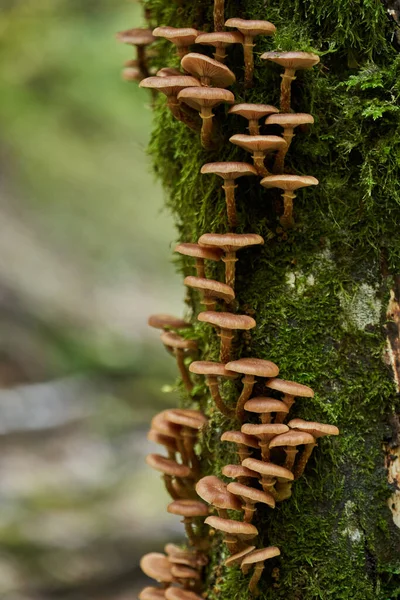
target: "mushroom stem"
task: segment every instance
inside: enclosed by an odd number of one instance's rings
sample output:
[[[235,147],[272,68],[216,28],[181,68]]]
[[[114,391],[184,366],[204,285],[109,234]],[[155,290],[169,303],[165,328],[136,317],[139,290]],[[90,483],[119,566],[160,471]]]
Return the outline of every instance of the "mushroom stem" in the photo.
[[[234,184],[234,180],[226,179],[222,188],[224,188],[227,213],[229,226],[233,228],[237,226],[236,204],[235,201],[235,188],[238,186]]]
[[[212,137],[213,131],[213,120],[214,115],[210,107],[202,107],[200,114],[202,120],[201,139],[201,143],[204,148],[209,149],[213,147]]]
[[[293,132],[293,128],[284,128],[283,138],[286,142],[287,146],[282,148],[277,152],[274,163],[273,169],[273,173],[280,174],[284,172],[284,161],[290,146],[293,138],[295,134]]]
[[[227,252],[226,253],[222,260],[225,264],[225,283],[234,289],[235,283],[235,264],[238,260],[236,257],[236,252]]]
[[[218,515],[220,518],[229,519],[229,516],[227,510],[224,508],[217,508]]]
[[[286,228],[292,228],[294,224],[293,215],[292,216],[293,210],[293,200],[296,196],[296,193],[286,190],[285,190],[283,196],[282,194],[284,205],[284,212],[282,216],[281,216],[279,220],[282,226]]]
[[[249,523],[251,523],[253,519],[254,514],[256,511],[255,505],[252,503],[246,503],[242,508],[244,512],[243,521]]]
[[[214,10],[213,14],[214,22],[214,28],[215,32],[222,31],[223,31],[224,27],[225,18],[224,15],[224,0],[214,0]]]
[[[266,177],[270,175],[272,175],[271,174],[265,166],[264,162],[265,158],[265,154],[262,152],[255,152],[252,156],[254,165],[256,169],[259,176]]]
[[[240,422],[243,422],[245,418],[245,411],[244,407],[245,403],[249,400],[253,390],[254,385],[256,381],[253,375],[245,375],[242,380],[243,388],[240,396],[237,403],[236,412],[237,417]]]
[[[196,544],[196,537],[193,530],[193,519],[190,517],[185,517],[182,521],[183,525],[184,524],[186,535],[188,539],[190,547],[191,546],[195,546]]]
[[[189,47],[187,46],[182,46],[180,45],[176,47],[176,51],[178,56],[180,60],[189,53]]]
[[[274,499],[276,495],[275,486],[276,482],[276,478],[267,475],[263,475],[261,479],[261,484],[264,492],[266,492],[271,493],[274,497]]]
[[[314,449],[317,445],[316,441],[315,443],[311,444],[307,444],[304,449],[294,470],[294,476],[295,480],[299,479],[303,475],[306,465],[312,454]]]
[[[292,471],[298,451],[297,447],[293,446],[286,446],[285,448],[286,458],[285,462],[284,467],[289,470]]]
[[[227,407],[223,401],[219,391],[219,386],[218,382],[217,377],[213,376],[206,376],[206,383],[209,389],[212,398],[216,406],[220,412],[224,415],[231,418],[233,413],[231,409]]]
[[[194,451],[194,444],[196,436],[192,434],[192,429],[184,427],[182,433],[184,443],[185,451],[187,456],[193,472],[196,477],[200,473],[200,463]]]
[[[259,444],[261,450],[262,460],[266,462],[270,462],[270,455],[269,440],[265,438],[264,438]]]
[[[242,444],[238,444],[238,452],[240,463],[241,463],[246,459],[252,456],[252,452],[250,450],[246,445]]]
[[[280,110],[280,112],[285,113],[291,113],[291,87],[292,81],[296,79],[295,74],[295,69],[290,68],[286,68],[284,72],[281,76],[282,80],[281,85]]]
[[[195,261],[195,265],[196,269],[197,277],[202,278],[206,278],[205,269],[205,262],[203,258],[197,257]]]
[[[233,337],[233,332],[230,330],[221,328],[219,336],[221,340],[220,353],[220,360],[224,365],[231,360],[231,349]]]
[[[231,555],[237,553],[239,550],[239,545],[237,539],[232,535],[227,534],[224,538],[224,541],[227,546],[229,551]]]
[[[257,119],[251,119],[249,120],[249,124],[248,131],[249,129],[249,134],[253,136],[258,136],[260,133],[260,128],[259,123]]]
[[[201,301],[205,306],[207,311],[214,311],[216,308],[216,301],[209,296],[205,293],[204,293]]]
[[[263,562],[261,563],[257,563],[256,565],[248,587],[250,594],[257,596],[259,595],[259,591],[257,587],[257,585],[261,577],[261,575],[264,569],[264,564]]]
[[[215,57],[213,58],[219,62],[224,63],[225,61],[226,56],[225,49],[223,46],[216,46],[216,51],[213,56]]]
[[[244,84],[247,89],[251,87],[253,82],[254,67],[254,63],[253,46],[254,48],[253,40],[253,36],[245,35],[244,39],[243,48],[244,54],[245,76],[245,84]]]
[[[148,77],[149,75],[147,64],[146,51],[146,47],[144,46],[136,46],[137,50],[137,55],[138,67],[144,78]]]
[[[183,111],[181,106],[178,102],[176,96],[169,96],[167,100],[167,105],[169,109],[175,118],[187,126],[194,131],[198,133],[199,129],[198,124],[187,114]]]
[[[163,478],[167,492],[168,492],[173,500],[176,500],[180,498],[180,496],[174,486],[173,483],[172,477],[169,475],[165,474],[164,473]]]
[[[180,348],[175,348],[175,355],[177,363],[178,368],[183,382],[188,392],[191,393],[193,386],[189,375],[184,362],[184,351]]]
[[[289,413],[291,408],[295,402],[295,398],[293,395],[289,394],[284,394],[282,401],[289,407]],[[283,417],[284,419],[286,415],[283,412]],[[277,420],[274,422],[278,422]]]

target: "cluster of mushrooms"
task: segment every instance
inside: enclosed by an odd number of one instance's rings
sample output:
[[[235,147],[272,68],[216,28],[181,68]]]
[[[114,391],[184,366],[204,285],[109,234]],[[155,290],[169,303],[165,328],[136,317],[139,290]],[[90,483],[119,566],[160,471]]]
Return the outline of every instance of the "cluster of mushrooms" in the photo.
[[[194,404],[197,399],[194,389],[199,377],[203,377],[216,410],[225,418],[223,422],[237,428],[221,433],[221,442],[235,445],[239,462],[223,466],[221,475],[233,481],[228,483],[214,475],[202,476],[199,438],[208,427],[208,419],[200,410],[169,408],[154,417],[148,437],[165,448],[166,455],[150,454],[146,462],[161,473],[172,500],[167,508],[168,512],[182,517],[189,543],[186,550],[167,543],[165,554],[151,553],[142,558],[141,566],[144,573],[161,583],[161,587],[147,587],[140,594],[140,600],[199,600],[202,589],[202,572],[208,562],[207,553],[220,531],[229,553],[225,566],[239,565],[244,575],[253,572],[248,585],[251,594],[258,595],[258,584],[266,561],[281,554],[276,546],[257,547],[258,532],[253,522],[258,505],[272,511],[278,503],[291,497],[293,482],[300,478],[320,437],[339,434],[336,426],[288,417],[296,398],[312,398],[315,392],[307,386],[279,378],[279,367],[272,362],[254,357],[235,359],[235,338],[256,327],[256,320],[247,314],[238,314],[235,296],[235,276],[238,251],[264,244],[263,237],[254,233],[236,233],[237,220],[235,192],[237,179],[244,176],[259,176],[263,187],[283,189],[283,213],[280,218],[280,225],[286,229],[293,227],[293,201],[297,189],[318,184],[314,177],[285,173],[285,158],[297,127],[304,127],[314,122],[312,115],[291,112],[291,90],[296,71],[311,68],[320,61],[316,54],[301,52],[266,52],[260,57],[283,67],[279,109],[271,105],[235,103],[234,95],[226,88],[236,83],[236,76],[225,63],[228,48],[234,44],[242,44],[244,57],[244,89],[252,87],[254,68],[254,37],[263,35],[272,36],[277,28],[270,22],[235,18],[224,21],[224,0],[214,0],[214,32],[204,33],[191,28],[158,27],[154,30],[131,30],[119,33],[119,40],[137,46],[137,59],[126,64],[124,78],[140,81],[140,86],[163,93],[167,98],[167,106],[175,118],[199,134],[204,148],[215,150],[222,141],[213,111],[218,105],[229,104],[228,114],[241,116],[248,121],[248,134],[235,134],[229,141],[250,153],[253,162],[216,162],[204,164],[200,173],[217,175],[223,179],[228,229],[227,233],[205,233],[196,241],[178,244],[174,251],[194,260],[194,273],[185,278],[184,285],[199,293],[205,309],[197,315],[197,320],[214,328],[220,339],[219,361],[199,360],[197,342],[190,337],[191,324],[182,319],[164,314],[149,317],[149,325],[161,330],[161,340],[166,349],[175,357],[182,381]],[[146,59],[149,55],[148,45],[160,36],[174,44],[180,60],[181,70],[166,67],[150,77]],[[223,398],[224,381],[241,377],[242,386],[236,404]],[[224,282],[207,277],[208,261],[224,262]],[[215,49],[213,58],[191,50],[192,45],[211,46]],[[253,395],[256,382],[263,395]],[[263,125],[273,130],[264,134]],[[283,130],[282,135],[275,135],[277,128]],[[209,526],[208,534],[204,535],[205,525]]]

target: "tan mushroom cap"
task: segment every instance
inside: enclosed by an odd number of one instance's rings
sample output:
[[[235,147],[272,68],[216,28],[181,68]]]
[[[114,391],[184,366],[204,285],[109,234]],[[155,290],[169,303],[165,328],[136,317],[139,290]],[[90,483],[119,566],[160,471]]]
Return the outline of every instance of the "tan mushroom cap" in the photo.
[[[268,21],[258,20],[246,20],[239,18],[229,18],[225,23],[225,27],[233,27],[239,30],[242,34],[246,36],[269,35],[273,35],[276,31],[276,27],[272,23]]]
[[[263,238],[257,234],[238,234],[228,233],[224,234],[212,233],[204,234],[199,238],[199,243],[212,246],[216,246],[228,252],[236,251],[249,246],[265,244]]]
[[[190,53],[181,59],[181,64],[184,70],[199,78],[205,77],[210,79],[212,86],[224,88],[233,84],[236,80],[234,73],[227,67],[221,63],[204,55],[196,53]]]
[[[265,152],[278,150],[287,146],[286,142],[282,137],[273,135],[255,135],[255,136],[244,134],[236,134],[228,138],[230,142],[250,152]]]
[[[204,522],[214,529],[233,535],[241,540],[251,539],[257,536],[258,532],[257,528],[253,525],[249,523],[227,519],[215,516],[209,516]]]
[[[180,336],[176,333],[172,331],[165,331],[161,334],[160,338],[163,344],[168,347],[180,349],[189,349],[193,350],[197,348],[197,345],[195,341],[186,339]]]
[[[266,462],[259,460],[251,458],[246,458],[242,463],[242,465],[263,475],[274,477],[282,480],[291,481],[295,478],[292,472],[285,468],[274,464],[275,463]]]
[[[188,409],[169,409],[168,412],[167,418],[170,422],[180,426],[194,429],[199,430],[205,426],[208,422],[207,418],[201,411]]]
[[[255,448],[259,448],[259,445],[257,439],[251,436],[245,434],[240,431],[227,431],[222,434],[220,439],[224,442],[230,442],[235,443],[239,445],[245,445],[249,447]]]
[[[189,276],[184,279],[184,285],[197,289],[201,290],[205,292],[207,296],[218,298],[230,303],[235,297],[235,293],[233,289],[228,285],[220,282],[219,281],[206,278],[202,278],[193,276]]]
[[[200,86],[200,82],[193,77],[183,75],[177,76],[161,77],[157,76],[147,77],[140,82],[139,87],[153,89],[165,94],[167,96],[177,96],[182,89]]]
[[[143,75],[141,71],[138,67],[127,67],[122,70],[122,79],[125,81],[133,81],[137,82],[142,80]]]
[[[176,438],[180,437],[181,433],[181,427],[173,424],[169,421],[168,417],[169,409],[159,412],[152,418],[151,423],[151,429],[153,429],[161,434],[171,437]]]
[[[273,51],[267,52],[261,55],[261,59],[268,60],[278,64],[283,67],[297,70],[298,69],[309,69],[319,63],[320,59],[318,55],[312,53],[302,52],[282,52]]]
[[[225,562],[225,566],[239,565],[241,562],[243,557],[254,550],[255,550],[256,546],[248,546],[243,550],[237,553],[230,556]]]
[[[145,555],[141,558],[140,563],[141,570],[149,577],[159,582],[169,583],[173,581],[173,577],[171,571],[171,565],[167,556],[161,553],[152,552]]]
[[[225,312],[205,311],[198,314],[197,320],[211,324],[222,329],[237,330],[250,330],[256,326],[256,322],[253,318],[246,315],[241,315]]]
[[[307,397],[314,398],[314,391],[308,386],[291,381],[284,380],[284,379],[275,378],[270,380],[266,384],[268,388],[287,394],[297,397]]]
[[[148,440],[161,445],[165,446],[168,450],[176,451],[177,449],[176,441],[174,437],[168,436],[160,433],[154,429],[150,429],[147,435]]]
[[[218,31],[220,32],[202,33],[196,38],[195,42],[196,44],[209,45],[216,47],[226,47],[232,44],[239,43],[243,43],[243,37],[240,32]]]
[[[146,587],[140,592],[138,596],[139,600],[164,600],[165,596],[165,589],[157,587],[153,587],[147,586],[149,587]]]
[[[199,496],[208,503],[218,508],[224,509],[241,510],[241,505],[237,498],[227,490],[227,485],[215,476],[206,476],[199,480],[196,485],[196,491]]]
[[[177,69],[168,67],[164,67],[157,71],[156,76],[159,77],[171,77],[182,76],[182,73]]]
[[[237,114],[249,120],[256,120],[260,119],[265,116],[274,113],[279,113],[279,110],[275,107],[271,105],[257,104],[241,103],[235,105],[229,109],[228,114]]]
[[[179,579],[187,579],[200,580],[200,573],[195,569],[189,566],[175,563],[171,564],[171,573],[174,578]]]
[[[154,315],[150,315],[148,319],[148,325],[154,328],[161,329],[168,328],[177,329],[181,329],[186,328],[192,325],[181,318],[166,314],[156,314]]]
[[[281,113],[270,115],[265,121],[265,125],[279,125],[283,127],[296,127],[300,125],[310,124],[314,123],[314,118],[312,115],[304,113]]]
[[[212,248],[208,248],[204,245],[192,243],[180,243],[175,247],[175,251],[183,255],[190,256],[196,258],[201,258],[210,260],[219,261],[222,256],[222,252],[220,249]]]
[[[231,361],[225,366],[229,370],[246,375],[252,375],[256,377],[265,377],[263,378],[275,377],[279,372],[279,367],[273,362],[266,360],[254,358],[242,358],[242,359]]]
[[[195,43],[196,38],[198,37],[199,33],[196,29],[192,28],[177,28],[169,26],[162,26],[154,29],[152,33],[154,37],[162,37],[168,40],[174,44],[178,46],[188,46]]]
[[[149,454],[146,458],[146,463],[151,467],[165,474],[173,477],[186,478],[191,476],[191,471],[189,467],[185,465],[180,464],[173,460],[157,454]]]
[[[222,88],[210,87],[188,87],[179,92],[178,96],[178,100],[182,101],[189,106],[199,111],[204,107],[212,108],[217,106],[222,103],[232,104],[235,100],[234,94],[228,90]]]
[[[259,474],[258,473],[240,465],[234,465],[229,464],[224,466],[222,470],[222,474],[227,477],[234,479],[242,477],[251,478],[258,478]]]
[[[295,446],[311,444],[315,444],[315,439],[310,433],[299,431],[294,430],[290,430],[289,432],[279,435],[272,439],[269,445],[271,448],[289,446]]]
[[[150,30],[141,28],[136,28],[118,32],[116,35],[117,40],[124,43],[132,45],[139,46],[148,45],[155,41],[155,38]]]
[[[273,508],[275,507],[275,501],[273,497],[270,493],[235,482],[228,484],[227,488],[229,492],[230,492],[236,496],[240,496],[243,500],[248,501],[252,503],[263,503]]]
[[[278,547],[266,547],[268,548],[258,549],[246,555],[243,560],[241,564],[242,566],[262,562],[264,561],[280,555],[281,553]]]
[[[261,185],[267,188],[278,188],[289,191],[293,191],[301,188],[319,184],[319,181],[315,177],[311,176],[307,176],[289,175],[282,174],[280,175],[273,175],[265,177],[260,181]]]
[[[340,431],[336,426],[328,424],[324,424],[317,422],[313,422],[304,420],[299,418],[296,418],[289,421],[288,426],[292,429],[300,430],[304,432],[308,432],[316,438],[325,436],[330,435],[339,435]]]
[[[164,548],[165,552],[170,560],[177,559],[181,559],[196,560],[196,553],[193,552],[187,549],[182,548],[172,543],[167,543]]]
[[[260,414],[278,412],[285,413],[289,413],[289,408],[284,402],[272,398],[264,397],[260,396],[249,399],[244,406],[246,411]]]
[[[277,436],[289,432],[289,427],[284,424],[277,424],[273,423],[267,424],[258,424],[246,423],[241,426],[241,431],[246,434],[258,437],[262,437],[268,435],[275,435]]]
[[[201,174],[215,174],[225,179],[234,180],[240,177],[245,176],[257,175],[257,172],[254,166],[247,163],[239,162],[217,162],[215,163],[208,163],[202,166],[201,170]],[[204,234],[208,236],[213,234]]]
[[[165,592],[165,596],[166,600],[203,600],[203,597],[198,595],[191,591],[177,587],[169,587]]]
[[[238,377],[238,374],[231,371],[228,371],[223,363],[221,363],[210,361],[193,361],[189,367],[189,371],[196,374],[203,375],[220,376],[231,379],[234,379]]]
[[[196,517],[207,516],[209,513],[208,506],[202,502],[188,499],[182,500],[176,500],[170,503],[167,507],[167,512],[172,514],[181,516],[186,517]]]

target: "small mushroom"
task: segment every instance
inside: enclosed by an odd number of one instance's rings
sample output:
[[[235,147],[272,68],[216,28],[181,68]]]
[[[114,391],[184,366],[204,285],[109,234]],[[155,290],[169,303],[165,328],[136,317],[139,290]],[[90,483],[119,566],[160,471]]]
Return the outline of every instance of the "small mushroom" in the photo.
[[[259,176],[267,177],[271,174],[266,167],[264,162],[268,153],[285,148],[287,144],[282,137],[273,135],[257,135],[235,134],[228,140],[232,143],[246,150],[252,154],[253,162]]]
[[[276,547],[265,548],[256,550],[246,555],[241,562],[242,571],[245,573],[250,566],[255,565],[254,572],[248,587],[250,594],[256,596],[258,595],[257,585],[264,569],[264,563],[265,561],[280,555],[280,550]]]
[[[137,82],[141,82],[143,78],[143,75],[139,68],[134,66],[130,66],[132,67],[125,67],[122,71],[122,78],[124,81]]]
[[[225,88],[231,86],[236,80],[234,73],[226,66],[217,61],[202,54],[194,53],[189,53],[182,59],[181,64],[182,68],[201,81],[201,85],[206,86],[212,86],[220,88]]]
[[[315,177],[309,176],[303,176],[282,174],[280,175],[274,175],[263,178],[260,183],[264,188],[278,188],[282,189],[284,193],[282,194],[284,206],[284,213],[279,219],[282,226],[286,228],[290,228],[294,226],[293,214],[293,199],[296,197],[295,190],[313,185],[318,185],[319,181]]]
[[[145,555],[141,558],[140,563],[141,570],[149,577],[163,584],[171,584],[173,581],[173,576],[171,572],[171,564],[169,561],[167,556],[161,553],[152,552]]]
[[[146,458],[146,462],[150,467],[163,473],[163,477],[166,488],[169,493],[174,500],[180,499],[181,494],[186,492],[180,487],[177,488],[174,484],[173,479],[182,479],[191,478],[192,474],[190,468],[186,465],[182,465],[170,459],[157,454],[149,454]]]
[[[138,596],[139,600],[164,600],[165,598],[165,594],[166,590],[162,588],[150,586],[146,587],[140,592]]]
[[[196,44],[210,45],[216,48],[216,52],[214,54],[214,59],[219,62],[224,63],[226,56],[225,49],[230,45],[239,43],[243,43],[243,36],[238,32],[217,31],[209,33],[201,33],[196,39]]]
[[[228,484],[227,488],[229,492],[241,498],[243,503],[242,509],[245,513],[243,518],[245,522],[252,522],[254,514],[256,510],[255,505],[258,503],[266,504],[272,508],[275,508],[275,500],[271,494],[252,487],[235,482]]]
[[[241,506],[240,503],[234,494],[230,493],[227,489],[227,485],[215,476],[206,476],[199,480],[196,485],[196,492],[203,500],[217,509],[219,517],[228,518],[227,510],[240,510]]]
[[[200,581],[201,577],[199,572],[191,567],[185,565],[177,564],[171,564],[171,573],[175,580],[183,586],[185,590],[189,590],[195,583]]]
[[[269,388],[283,393],[283,402],[288,406],[289,412],[295,401],[295,397],[314,398],[314,391],[310,387],[291,381],[284,380],[284,379],[275,378],[270,380],[265,384]],[[281,420],[276,419],[275,423],[276,422],[281,422]]]
[[[198,595],[194,592],[190,590],[184,589],[177,587],[169,587],[165,592],[165,600],[203,600],[203,597]]]
[[[203,245],[192,243],[180,243],[175,248],[175,252],[195,258],[196,273],[199,278],[206,278],[205,269],[205,260],[219,261],[222,257],[223,251],[217,248],[209,248]]]
[[[244,556],[256,549],[256,547],[254,546],[249,546],[237,553],[230,556],[225,562],[225,566],[229,567],[235,565],[240,565]]]
[[[237,451],[241,464],[246,459],[251,456],[251,452],[248,448],[253,448],[258,449],[259,447],[257,439],[251,436],[245,434],[239,431],[227,431],[222,434],[220,438],[222,442],[229,442],[237,444]]]
[[[265,121],[265,125],[280,125],[283,129],[283,138],[286,142],[286,147],[281,148],[276,155],[273,170],[274,173],[283,173],[284,169],[284,160],[294,136],[294,129],[299,126],[314,123],[314,119],[312,115],[303,113],[290,113],[286,114],[280,113],[281,114],[271,115]]]
[[[259,474],[252,470],[242,466],[243,465],[239,465],[227,464],[222,469],[222,474],[227,477],[233,479],[237,479],[240,484],[248,485],[249,481],[253,478],[259,479]]]
[[[172,349],[176,359],[178,368],[184,384],[188,392],[191,393],[193,386],[185,364],[185,353],[188,351],[197,349],[197,344],[192,340],[188,340],[171,331],[165,331],[161,334],[160,338],[163,344],[168,348]]]
[[[274,448],[283,447],[286,454],[286,458],[284,467],[292,472],[298,450],[298,446],[302,445],[315,444],[315,439],[311,434],[304,432],[291,430],[290,432],[284,433],[273,438],[270,443],[270,449]]]
[[[257,175],[256,169],[250,164],[238,162],[220,162],[216,163],[206,163],[201,169],[201,174],[214,174],[220,176],[224,181],[222,188],[224,189],[228,220],[230,227],[236,227],[237,223],[235,193],[236,186],[235,180],[243,176],[248,176]]]
[[[270,443],[273,438],[289,431],[289,426],[282,424],[258,424],[246,423],[242,425],[241,431],[246,434],[251,435],[259,439],[259,443],[261,450],[262,460],[269,462],[270,460]]]
[[[230,114],[236,114],[241,116],[248,120],[249,124],[248,130],[251,136],[259,136],[260,131],[259,120],[265,116],[270,115],[274,113],[278,113],[279,111],[276,107],[269,105],[240,103],[242,104],[237,104],[230,108],[228,112]]]
[[[228,27],[233,27],[239,30],[244,37],[243,45],[245,69],[245,87],[248,88],[252,86],[254,70],[254,60],[253,49],[254,45],[253,41],[255,36],[262,35],[269,36],[274,35],[277,27],[268,21],[256,20],[246,20],[239,18],[231,18],[224,23]]]
[[[225,255],[222,259],[225,264],[225,283],[234,289],[235,285],[235,263],[237,262],[236,253],[240,250],[255,245],[260,245],[264,244],[263,238],[257,234],[239,234],[229,233],[225,234],[211,233],[203,234],[199,239],[199,243],[202,244],[220,248],[225,251]]]
[[[190,372],[201,375],[205,375],[205,380],[210,392],[212,398],[219,411],[224,415],[228,417],[232,417],[233,412],[230,408],[226,406],[220,394],[218,378],[223,377],[229,379],[233,379],[237,377],[237,374],[227,370],[223,364],[210,361],[193,361],[189,367]]]
[[[210,324],[219,330],[219,336],[221,340],[220,357],[220,361],[225,364],[231,359],[231,353],[232,342],[234,335],[233,331],[242,330],[249,330],[255,327],[256,323],[254,319],[246,315],[239,315],[226,312],[205,311],[200,313],[197,318],[201,322],[205,322]]]
[[[158,433],[175,439],[178,451],[182,458],[183,464],[188,464],[188,460],[183,443],[183,439],[181,435],[181,427],[170,422],[168,418],[169,409],[157,413],[152,419],[151,422],[151,429]]]
[[[185,529],[190,545],[195,546],[199,543],[199,541],[193,529],[193,524],[196,518],[208,516],[209,513],[207,505],[202,502],[195,500],[186,499],[182,500],[176,500],[170,503],[167,507],[167,512],[176,515],[182,516]]]
[[[153,328],[165,330],[174,329],[182,329],[190,327],[192,325],[181,318],[166,314],[156,314],[154,315],[150,315],[148,319],[148,325]]]
[[[319,63],[320,59],[318,55],[312,53],[300,52],[279,52],[273,51],[271,52],[267,52],[261,55],[261,59],[270,61],[280,65],[285,69],[282,75],[280,107],[280,111],[283,113],[290,113],[291,109],[291,82],[296,79],[295,72],[298,70],[310,69],[314,66]]]
[[[152,33],[154,37],[161,37],[166,39],[176,46],[176,50],[179,58],[181,59],[189,53],[189,47],[196,42],[195,41],[199,34],[198,30],[191,28],[178,28],[167,26],[155,28]]]
[[[293,473],[289,470],[281,466],[275,465],[274,463],[266,462],[252,458],[246,458],[242,463],[242,465],[260,474],[261,476],[261,483],[263,490],[272,494],[277,502],[280,499],[274,488],[277,481],[281,483],[286,482],[291,482],[295,479]]]
[[[339,435],[339,430],[336,426],[332,425],[315,422],[306,421],[302,419],[297,418],[291,420],[288,424],[289,427],[294,430],[310,433],[315,438],[314,443],[306,445],[303,452],[299,458],[299,460],[296,465],[294,471],[295,480],[299,479],[304,472],[307,463],[314,449],[317,444],[316,440],[321,437],[332,435]]]
[[[208,559],[206,555],[202,552],[185,549],[171,543],[167,543],[164,548],[170,562],[174,564],[185,564],[194,568],[199,569],[203,568],[208,563]]]
[[[208,423],[208,419],[199,410],[181,409],[169,409],[167,415],[168,420],[173,424],[181,426],[181,435],[183,440],[186,456],[191,464],[194,476],[198,474],[200,469],[200,465],[194,449],[198,434]]]
[[[206,306],[206,310],[215,310],[216,306],[217,300],[221,300],[229,305],[234,300],[235,296],[233,289],[229,286],[216,280],[206,278],[202,278],[191,276],[189,276],[184,279],[184,285],[202,291],[202,303]]]
[[[171,460],[175,460],[178,449],[177,443],[175,438],[160,433],[154,429],[150,429],[147,435],[147,439],[153,442],[164,446],[168,452],[168,456]]]
[[[252,524],[223,518],[215,516],[209,516],[204,522],[214,529],[224,533],[224,540],[231,554],[234,554],[240,550],[238,541],[246,541],[255,538],[258,534],[257,528]]]
[[[177,69],[173,68],[166,67],[162,68],[156,72],[156,76],[161,77],[171,77],[182,76],[182,72]]]
[[[272,413],[276,413],[275,423],[282,423],[289,411],[288,406],[282,401],[271,398],[261,396],[252,398],[245,403],[244,408],[246,411],[259,414],[262,422],[264,424],[270,423],[272,419]]]
[[[138,28],[118,32],[116,35],[117,40],[123,43],[136,47],[137,55],[137,63],[135,67],[137,66],[141,74],[142,78],[148,77],[149,73],[148,70],[146,54],[146,47],[154,42],[155,38],[152,33],[151,30]]]

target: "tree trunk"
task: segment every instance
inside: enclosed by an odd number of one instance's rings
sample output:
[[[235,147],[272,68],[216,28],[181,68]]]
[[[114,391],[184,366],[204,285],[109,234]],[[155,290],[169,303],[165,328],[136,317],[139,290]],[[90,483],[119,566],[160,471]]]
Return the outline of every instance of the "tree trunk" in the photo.
[[[309,385],[315,390],[315,399],[298,399],[290,415],[338,425],[342,435],[320,440],[303,477],[293,485],[293,496],[273,510],[257,509],[254,522],[261,534],[261,545],[278,545],[282,554],[273,571],[267,564],[260,582],[261,598],[382,600],[400,598],[400,506],[396,477],[400,480],[399,400],[400,352],[399,347],[400,301],[400,141],[399,128],[400,60],[392,44],[394,26],[380,0],[295,0],[238,0],[226,4],[226,16],[269,20],[278,27],[275,39],[260,36],[255,39],[255,86],[247,91],[243,85],[243,56],[240,46],[228,48],[226,64],[236,73],[238,82],[232,89],[237,101],[279,105],[280,68],[259,59],[261,52],[272,49],[322,51],[321,64],[310,71],[299,71],[292,85],[292,109],[314,115],[316,124],[307,131],[297,131],[287,157],[286,172],[317,176],[320,186],[301,190],[294,202],[295,228],[284,232],[279,225],[282,208],[280,193],[260,187],[255,177],[239,179],[236,194],[239,231],[262,234],[266,244],[238,253],[236,288],[238,312],[255,317],[258,327],[240,337],[234,349],[234,357],[251,356],[274,361],[280,368],[280,377]],[[227,141],[234,133],[246,133],[246,122],[220,106],[215,112],[224,136],[219,147],[211,151],[201,149],[199,136],[172,118],[161,99],[156,105],[154,130],[150,148],[156,171],[168,193],[168,205],[175,215],[181,242],[196,242],[202,233],[228,231],[224,197],[217,177],[199,174],[203,163],[230,160],[251,162],[249,154]],[[206,0],[179,3],[172,0],[146,0],[153,23],[212,31],[212,1]],[[208,599],[247,598],[248,579],[236,568],[225,569],[226,548],[222,543],[213,544],[205,586]],[[212,419],[203,448],[204,474],[218,474],[226,463],[235,461],[233,448],[218,442],[221,427],[231,430],[236,424],[224,419]],[[198,323],[202,360],[218,360],[218,337],[210,326]],[[207,276],[223,281],[223,263],[207,263]],[[198,295],[190,294],[193,324],[201,307]],[[210,416],[213,405],[205,387],[200,405]],[[226,402],[235,404],[242,384],[234,382]],[[156,59],[158,67],[170,66],[168,48]],[[193,261],[182,257],[183,274],[194,275]],[[196,407],[190,403],[182,388],[182,405]],[[266,392],[259,383],[254,395]],[[199,52],[212,52],[203,45]]]

